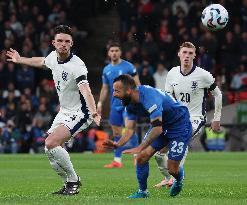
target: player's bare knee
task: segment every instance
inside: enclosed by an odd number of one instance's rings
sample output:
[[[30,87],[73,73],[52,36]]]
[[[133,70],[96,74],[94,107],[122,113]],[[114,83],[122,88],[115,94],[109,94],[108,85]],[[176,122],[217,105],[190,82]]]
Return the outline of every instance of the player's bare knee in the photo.
[[[52,137],[47,137],[45,141],[45,146],[48,150],[53,148],[59,145],[57,143]]]
[[[175,176],[177,176],[179,172],[179,165],[178,167],[176,166],[170,166],[169,168],[168,166],[168,171],[170,175]]]
[[[178,171],[174,169],[168,169],[169,174],[173,176],[176,176],[178,173]]]

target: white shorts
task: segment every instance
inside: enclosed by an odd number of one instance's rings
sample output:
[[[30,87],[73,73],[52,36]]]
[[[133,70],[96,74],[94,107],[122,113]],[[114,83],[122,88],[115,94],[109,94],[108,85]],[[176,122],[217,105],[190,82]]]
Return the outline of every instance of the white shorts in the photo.
[[[201,133],[204,126],[206,122],[206,119],[203,117],[192,116],[190,119],[191,120],[193,132],[192,137],[195,137],[196,135]]]
[[[69,113],[66,113],[62,111],[59,111],[54,120],[51,127],[47,132],[49,134],[51,134],[58,126],[63,125],[68,128],[70,132],[72,137],[73,137],[79,132],[86,129],[91,124],[93,120],[87,115],[86,115],[80,110],[77,111]]]

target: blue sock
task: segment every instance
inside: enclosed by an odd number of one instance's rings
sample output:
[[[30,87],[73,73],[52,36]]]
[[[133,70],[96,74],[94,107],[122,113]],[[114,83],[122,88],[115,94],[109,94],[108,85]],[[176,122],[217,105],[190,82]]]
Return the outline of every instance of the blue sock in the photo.
[[[139,186],[139,189],[142,191],[146,191],[147,187],[147,181],[149,174],[149,162],[148,162],[143,165],[138,165],[137,163],[136,168],[136,174]]]
[[[184,176],[184,170],[182,165],[179,169],[178,175],[176,179],[178,181],[179,181],[183,180]]]
[[[122,152],[123,151],[122,147],[120,147],[114,150],[114,157],[121,158]],[[119,136],[115,136],[114,138],[114,142],[118,142],[121,137]]]

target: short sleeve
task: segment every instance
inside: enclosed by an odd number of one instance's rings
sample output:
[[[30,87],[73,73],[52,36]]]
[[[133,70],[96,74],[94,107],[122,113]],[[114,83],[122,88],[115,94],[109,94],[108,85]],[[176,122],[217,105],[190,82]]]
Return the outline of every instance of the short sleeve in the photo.
[[[205,71],[204,74],[202,85],[203,88],[210,88],[213,84],[214,86],[215,80],[215,79],[212,75],[212,74],[207,71]]]
[[[135,76],[137,73],[136,69],[133,64],[129,63],[129,69],[128,74],[132,76]]]
[[[172,94],[174,90],[173,91],[172,81],[172,77],[171,72],[168,72],[167,79],[166,77],[165,90],[166,92]]]
[[[142,102],[145,108],[149,114],[150,116],[150,120],[154,119],[158,117],[162,117],[162,113],[163,109],[162,105],[162,101],[161,97],[157,96],[157,93],[152,89],[146,89],[148,90],[144,90],[143,94],[144,98],[143,97],[143,102]]]
[[[57,52],[53,51],[46,57],[45,57],[44,61],[44,65],[48,68],[52,70],[54,67],[54,61],[57,61],[56,53]]]
[[[88,83],[87,76],[88,70],[87,72],[87,67],[86,67],[84,62],[80,60],[77,64],[76,66],[75,64],[75,68],[73,72],[74,77],[76,81],[77,85]]]

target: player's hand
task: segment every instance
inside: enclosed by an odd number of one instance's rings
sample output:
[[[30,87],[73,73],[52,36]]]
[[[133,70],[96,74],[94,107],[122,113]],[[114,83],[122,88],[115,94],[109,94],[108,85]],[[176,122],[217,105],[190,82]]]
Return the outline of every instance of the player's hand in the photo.
[[[128,154],[137,154],[141,152],[142,151],[140,146],[130,149],[125,150],[121,153]]]
[[[211,124],[211,129],[215,132],[219,132],[220,130],[220,121],[213,121]]]
[[[6,56],[9,58],[6,60],[14,63],[19,63],[21,58],[18,52],[15,50],[11,48],[9,49],[11,50],[7,51]]]
[[[101,118],[101,114],[100,116],[97,112],[93,114],[92,113],[92,117],[97,126],[101,125],[100,124]]]
[[[104,148],[111,149],[116,149],[118,147],[116,142],[115,142],[111,140],[107,140],[102,143],[102,144]]]

